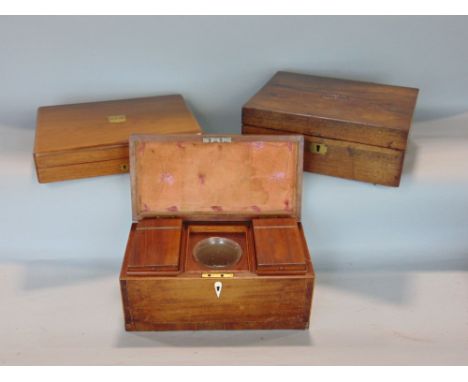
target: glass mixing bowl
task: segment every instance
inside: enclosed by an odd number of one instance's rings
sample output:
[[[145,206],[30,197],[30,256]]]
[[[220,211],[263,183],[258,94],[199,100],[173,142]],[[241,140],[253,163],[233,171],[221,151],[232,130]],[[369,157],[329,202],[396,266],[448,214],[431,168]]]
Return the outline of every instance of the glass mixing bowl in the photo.
[[[193,249],[193,257],[201,264],[210,268],[224,268],[236,264],[240,259],[242,255],[242,248],[238,243],[231,239],[220,237],[209,237],[198,242]]]

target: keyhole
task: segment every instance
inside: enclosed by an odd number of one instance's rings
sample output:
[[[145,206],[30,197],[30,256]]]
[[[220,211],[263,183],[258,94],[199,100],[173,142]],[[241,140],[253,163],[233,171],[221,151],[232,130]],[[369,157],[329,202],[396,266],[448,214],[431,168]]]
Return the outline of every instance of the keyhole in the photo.
[[[218,281],[214,283],[214,286],[215,292],[217,296],[217,298],[220,298],[220,296],[222,289],[222,283],[219,281]]]
[[[309,147],[309,151],[315,154],[325,155],[327,152],[327,147],[325,144],[321,143],[311,143]]]

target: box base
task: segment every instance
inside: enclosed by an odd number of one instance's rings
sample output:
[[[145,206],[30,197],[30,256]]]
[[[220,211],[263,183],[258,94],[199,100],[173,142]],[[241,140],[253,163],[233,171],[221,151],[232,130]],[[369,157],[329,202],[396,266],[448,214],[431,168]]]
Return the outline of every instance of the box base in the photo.
[[[308,329],[313,287],[313,276],[309,274],[301,276],[276,277],[264,276],[251,276],[226,279],[172,277],[162,278],[136,278],[121,280],[121,287],[125,318],[125,330],[130,331],[209,330],[287,329]],[[216,282],[222,282],[222,292],[220,298],[215,295],[214,287]]]
[[[308,329],[314,282],[314,273],[301,224],[293,219],[263,218],[239,222],[198,222],[186,221],[176,218],[167,219],[148,219],[132,224],[120,278],[120,283],[126,330],[131,331],[282,329]],[[223,268],[213,269],[195,261],[193,253],[194,243],[204,239],[207,232],[214,236],[228,236],[242,247],[243,254],[238,262]],[[167,273],[167,264],[178,264],[178,272]],[[269,274],[260,274],[259,265],[268,270]],[[303,265],[302,271],[297,267]]]
[[[77,179],[100,176],[127,173],[129,172],[129,159],[128,158],[117,159],[86,163],[75,164],[51,167],[37,168],[37,174],[39,183],[47,183],[59,181]]]
[[[204,322],[199,323],[181,324],[173,323],[175,324],[126,324],[125,327],[126,331],[183,331],[206,330],[309,330],[309,322],[280,321],[275,323],[270,322],[258,323],[240,322],[224,323],[220,324]]]
[[[405,151],[369,145],[305,135],[304,140],[304,171],[312,172],[327,175],[395,187],[399,187]],[[258,127],[244,125],[242,128],[242,134],[292,134],[290,132]]]

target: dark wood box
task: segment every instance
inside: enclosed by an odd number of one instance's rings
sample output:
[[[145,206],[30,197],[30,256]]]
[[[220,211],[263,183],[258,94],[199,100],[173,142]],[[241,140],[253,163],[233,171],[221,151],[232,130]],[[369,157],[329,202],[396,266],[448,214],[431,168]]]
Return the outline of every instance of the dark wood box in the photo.
[[[180,95],[162,96],[66,105],[42,107],[38,109],[34,156],[38,179],[42,183],[128,172],[129,165],[128,140],[131,133],[180,134],[200,134],[201,130],[196,120]]]
[[[270,329],[303,329],[308,328],[314,282],[314,273],[300,219],[303,151],[303,138],[299,136],[155,136],[133,135],[130,140],[133,220],[120,276],[126,330]],[[204,258],[197,258],[199,245],[214,238],[222,243],[221,247],[211,248]],[[231,258],[221,251],[229,241],[243,254],[237,262],[227,262]]]
[[[305,138],[304,157],[304,170],[334,176],[392,186],[399,186],[408,135],[419,89],[305,75],[279,71],[261,90],[244,105],[242,112],[242,133],[247,134],[303,134]]]

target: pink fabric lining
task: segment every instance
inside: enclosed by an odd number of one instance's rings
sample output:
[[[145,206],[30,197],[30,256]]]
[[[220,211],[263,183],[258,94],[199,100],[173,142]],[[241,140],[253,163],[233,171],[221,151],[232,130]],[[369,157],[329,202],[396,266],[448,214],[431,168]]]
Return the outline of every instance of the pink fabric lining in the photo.
[[[149,141],[138,143],[139,147],[136,151],[136,167],[137,209],[147,214],[162,215],[170,213],[178,213],[234,214],[238,215],[255,213],[287,215],[297,207],[297,166],[298,144],[285,141],[273,141],[218,143],[186,142],[182,143]]]

